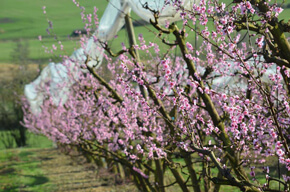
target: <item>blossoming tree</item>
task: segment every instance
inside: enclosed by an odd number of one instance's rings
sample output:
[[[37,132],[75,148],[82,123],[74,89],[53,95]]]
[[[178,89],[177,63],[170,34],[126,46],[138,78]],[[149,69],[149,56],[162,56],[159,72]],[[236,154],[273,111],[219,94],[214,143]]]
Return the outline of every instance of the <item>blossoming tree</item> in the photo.
[[[73,82],[66,102],[56,105],[45,84],[43,89],[47,93],[39,114],[31,113],[28,103],[24,101],[25,118],[24,123],[32,131],[43,134],[59,143],[76,146],[94,159],[100,165],[105,162],[114,164],[120,173],[130,174],[140,191],[165,191],[173,185],[178,185],[181,191],[219,191],[223,185],[231,185],[243,191],[289,191],[290,156],[289,149],[290,132],[289,125],[290,121],[289,90],[290,44],[285,35],[290,32],[290,25],[277,17],[283,9],[275,3],[259,0],[244,1],[236,0],[227,4],[214,0],[203,0],[185,9],[179,0],[165,1],[181,13],[182,23],[169,23],[164,26],[159,25],[160,12],[153,9],[147,3],[143,3],[143,8],[150,11],[155,18],[149,21],[155,28],[159,38],[167,48],[161,51],[158,44],[146,40],[140,34],[137,43],[131,42],[131,46],[125,47],[117,53],[113,53],[106,42],[96,41],[106,50],[104,56],[113,78],[107,81],[92,67],[85,64],[97,58],[88,57],[81,67],[89,73],[78,73],[78,77],[72,76]],[[268,166],[278,163],[279,174],[275,175]],[[192,45],[194,34],[198,36],[198,45]],[[264,174],[265,181],[256,179],[258,174]],[[64,65],[70,65],[67,59]],[[139,59],[138,53],[144,57]],[[177,49],[181,54],[176,54]]]

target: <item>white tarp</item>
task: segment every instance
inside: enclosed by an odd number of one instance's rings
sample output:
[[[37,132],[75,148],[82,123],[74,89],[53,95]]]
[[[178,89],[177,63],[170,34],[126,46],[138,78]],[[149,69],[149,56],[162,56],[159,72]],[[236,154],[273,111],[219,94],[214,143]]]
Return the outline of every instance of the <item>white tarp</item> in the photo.
[[[84,47],[76,50],[70,58],[62,63],[51,63],[46,67],[44,69],[36,80],[25,86],[24,93],[30,104],[31,110],[34,114],[41,112],[41,107],[46,95],[48,91],[52,97],[54,104],[58,105],[66,102],[67,94],[70,87],[74,82],[74,78],[77,78],[78,74],[81,70],[80,66],[86,61],[88,55],[92,60],[88,62],[88,66],[98,68],[102,61],[104,51],[99,42],[94,41],[96,37],[99,41],[106,41],[112,39],[122,27],[125,23],[124,16],[132,10],[143,19],[148,22],[150,19],[154,19],[152,12],[142,7],[146,3],[153,10],[159,11],[160,15],[159,23],[162,24],[175,21],[180,20],[180,13],[173,7],[167,4],[165,0],[110,0],[106,9],[100,21],[99,26],[93,35],[95,38],[92,37],[88,40]],[[184,8],[191,9],[193,3],[200,0],[182,0]]]

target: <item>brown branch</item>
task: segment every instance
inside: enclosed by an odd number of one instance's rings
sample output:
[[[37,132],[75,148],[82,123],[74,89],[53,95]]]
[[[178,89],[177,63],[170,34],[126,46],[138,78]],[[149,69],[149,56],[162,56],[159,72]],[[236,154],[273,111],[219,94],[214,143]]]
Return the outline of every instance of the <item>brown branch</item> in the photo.
[[[116,53],[113,53],[112,51],[107,44],[108,43],[106,43],[99,41],[102,46],[104,49],[105,50],[109,53],[109,55],[113,57],[117,57],[121,55],[122,55],[122,54],[127,52],[127,50],[121,50]]]
[[[266,62],[267,63],[275,63],[279,66],[281,67],[286,66],[284,67],[290,68],[290,65],[288,61],[284,59],[280,58],[276,56],[272,56],[272,58],[267,50],[263,55]]]
[[[226,184],[239,187],[242,191],[260,191],[259,186],[255,186],[249,182],[247,181],[241,181],[237,179],[231,174],[229,169],[223,167],[217,159],[214,154],[213,151],[202,149],[195,146],[192,142],[191,145],[192,149],[197,152],[210,157],[210,158],[223,176],[228,179],[223,182],[226,183]],[[195,140],[192,137],[192,141]]]
[[[165,40],[165,38],[163,38],[162,40],[162,44],[163,43],[169,46],[175,46],[179,44],[177,42],[171,43]]]
[[[110,93],[111,91],[111,93],[116,100],[121,103],[123,102],[123,98],[116,92],[114,88],[101,77],[96,73],[94,69],[88,66],[87,67],[87,68],[92,75],[99,81],[99,83],[105,87],[106,87],[106,88]]]

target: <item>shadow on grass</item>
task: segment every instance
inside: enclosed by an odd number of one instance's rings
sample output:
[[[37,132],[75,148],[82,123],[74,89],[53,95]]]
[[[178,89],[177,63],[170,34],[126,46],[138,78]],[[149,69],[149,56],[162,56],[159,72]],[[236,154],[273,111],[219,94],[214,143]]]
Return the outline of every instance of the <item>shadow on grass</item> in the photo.
[[[17,176],[19,176],[32,178],[35,180],[31,183],[22,184],[24,185],[22,186],[11,186],[4,188],[4,191],[8,191],[6,192],[12,191],[16,191],[20,190],[19,187],[20,189],[21,187],[21,191],[25,191],[25,188],[28,187],[33,187],[37,185],[41,185],[46,183],[50,180],[46,177],[42,176],[26,175],[22,174],[17,174]]]

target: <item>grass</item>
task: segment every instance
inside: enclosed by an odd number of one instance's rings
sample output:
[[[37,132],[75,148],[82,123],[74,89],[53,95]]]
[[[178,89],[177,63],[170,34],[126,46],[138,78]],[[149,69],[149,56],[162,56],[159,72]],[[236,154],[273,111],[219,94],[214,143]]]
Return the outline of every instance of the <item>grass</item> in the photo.
[[[55,51],[55,55],[64,54],[70,55],[74,49],[79,47],[76,39],[71,40],[68,36],[76,29],[81,29],[85,26],[81,19],[80,13],[80,9],[73,4],[71,0],[62,0],[60,4],[58,0],[43,1],[25,0],[27,1],[19,0],[1,0],[0,5],[0,52],[1,50],[0,59],[0,63],[10,63],[11,58],[10,54],[16,46],[16,40],[21,39],[28,42],[30,53],[29,57],[32,63],[47,63],[49,58],[55,57],[53,55],[44,53],[43,45],[51,49],[52,44],[56,44],[59,43],[45,32],[48,27],[47,18],[53,22],[53,30],[61,42],[64,44],[65,52],[59,50]],[[95,5],[98,9],[98,14],[100,19],[107,5],[107,0],[98,0],[92,1],[80,0],[80,5],[85,7],[87,13],[93,13],[93,8]],[[127,40],[124,30],[122,30],[119,35],[120,39],[114,41],[114,45],[121,47],[121,42]],[[144,32],[146,37],[152,35],[145,30],[138,27],[136,34]],[[43,14],[42,6],[46,6],[46,15]],[[43,36],[43,41],[39,42],[38,37],[39,35]],[[132,17],[139,19],[136,15],[132,13]]]
[[[74,30],[83,28],[84,24],[81,19],[80,14],[80,9],[73,4],[71,0],[63,0],[60,2],[56,0],[43,1],[27,0],[26,1],[20,0],[1,0],[0,5],[0,47],[1,54],[0,55],[0,63],[6,63],[10,61],[10,54],[15,46],[14,40],[21,39],[29,42],[30,55],[30,59],[34,61],[46,61],[52,56],[45,54],[38,39],[38,35],[42,35],[44,38],[43,44],[49,47],[53,44],[57,43],[55,40],[47,35],[46,30],[48,26],[47,19],[53,21],[53,29],[56,34],[64,44],[68,53],[71,54],[72,50],[76,47],[75,41],[72,41],[67,38]],[[98,0],[92,1],[80,0],[80,5],[85,7],[88,13],[93,13],[93,7],[96,6],[99,8],[98,14],[101,15],[105,9],[107,2],[104,0]],[[43,13],[42,9],[43,5],[47,7],[47,18]],[[57,55],[62,53],[60,52],[56,52]]]
[[[56,0],[43,1],[27,0],[1,0],[0,5],[0,52],[1,50],[0,59],[0,63],[11,63],[11,58],[10,54],[15,47],[15,42],[18,38],[28,42],[30,53],[29,57],[32,63],[47,63],[49,58],[55,58],[53,55],[44,53],[44,50],[40,47],[43,45],[51,49],[52,44],[57,44],[57,41],[46,34],[46,28],[48,27],[47,18],[53,22],[53,29],[55,33],[65,46],[66,54],[70,55],[74,49],[79,47],[75,39],[71,40],[67,37],[76,29],[82,29],[84,25],[80,16],[80,9],[73,4],[71,0],[62,0],[61,3]],[[81,6],[85,7],[87,13],[92,13],[94,5],[99,9],[98,14],[100,19],[107,5],[107,0],[97,0],[93,1],[79,0]],[[136,35],[142,33],[147,40],[160,43],[159,39],[150,30],[156,31],[152,27],[148,26],[149,30],[143,27],[136,27],[135,30]],[[127,42],[127,38],[124,30],[121,30],[118,34],[119,38],[112,41],[112,46],[118,51],[121,47],[121,42]],[[279,18],[287,20],[290,18],[290,9],[285,9]],[[37,40],[38,35],[42,35],[44,39],[42,43]],[[57,50],[54,55],[64,54],[64,51]],[[46,6],[46,15],[43,14],[42,6]],[[135,19],[140,19],[133,12],[131,16]],[[226,3],[230,2],[229,0],[225,0]],[[165,45],[162,50],[166,49]]]
[[[0,191],[7,192],[25,191],[34,192],[45,192],[56,191],[60,192],[65,191],[86,191],[105,192],[103,191],[112,192],[131,192],[136,191],[134,186],[130,183],[122,185],[115,185],[114,175],[103,171],[97,173],[95,169],[91,165],[84,162],[82,158],[75,160],[68,156],[61,154],[57,149],[49,148],[23,148],[19,149],[0,150]]]
[[[27,146],[24,148],[36,148],[34,147],[41,148],[49,148],[53,147],[53,142],[46,137],[41,135],[35,135],[34,133],[28,132],[27,133]],[[1,140],[0,143],[0,150],[4,150],[5,148],[4,142],[6,142],[9,140],[11,140],[12,144],[11,145],[12,148],[16,147],[16,143],[15,143],[14,139],[12,139],[9,131],[0,131]]]
[[[70,40],[66,38],[60,38],[61,41],[64,46],[65,51],[58,50],[53,54],[43,52],[46,50],[41,46],[43,46],[48,47],[50,51],[52,48],[52,44],[55,44],[57,47],[57,43],[54,39],[48,38],[44,38],[44,39],[41,43],[39,40],[33,39],[29,39],[21,40],[28,42],[29,50],[29,58],[31,63],[48,63],[49,58],[50,59],[54,59],[52,60],[57,61],[61,59],[57,56],[61,54],[63,55],[66,54],[70,55],[73,51],[74,51],[75,47],[79,47],[78,43],[74,40]],[[0,50],[3,50],[1,55],[0,58],[0,63],[11,63],[11,52],[15,49],[16,45],[16,41],[12,41],[8,40],[10,41],[4,41],[0,43]]]
[[[48,182],[48,178],[44,176],[41,167],[40,169],[41,162],[37,155],[37,151],[41,150],[42,147],[46,146],[42,144],[38,149],[28,148],[24,148],[12,149],[8,150],[4,149],[0,150],[0,191],[31,191],[42,191],[39,186],[44,185]],[[46,186],[48,190],[46,191],[54,191],[53,186]],[[41,141],[45,140],[43,137]]]
[[[29,191],[33,192],[52,191],[93,191],[102,192],[106,191],[114,192],[116,191],[123,192],[137,191],[131,182],[123,185],[115,185],[114,176],[111,174],[103,170],[95,173],[91,165],[84,162],[83,159],[76,159],[72,160],[71,157],[61,154],[58,150],[51,148],[20,148],[18,149],[0,150],[0,191],[10,192],[15,191]],[[264,175],[259,169],[263,165],[257,165],[256,170],[257,180],[261,183],[265,183]],[[270,168],[270,175],[277,177],[277,167],[272,166],[275,159],[270,159],[267,163],[272,165]],[[228,186],[222,186],[220,191],[239,192],[239,188]],[[165,178],[167,184],[172,183],[173,177],[170,171],[166,169]],[[167,189],[170,192],[179,191],[179,186],[176,184]],[[194,164],[195,168],[199,173],[201,170],[201,165]],[[184,164],[183,159],[176,159],[179,163]],[[278,183],[273,183],[276,187],[278,190]],[[199,184],[203,187],[203,182]],[[186,169],[183,170],[186,174]]]
[[[84,24],[82,22],[80,15],[80,9],[73,4],[71,0],[62,0],[61,2],[56,0],[45,1],[25,0],[27,1],[19,0],[1,0],[0,13],[0,18],[7,18],[6,22],[2,22],[1,27],[3,31],[0,38],[2,40],[12,40],[18,38],[34,38],[36,39],[38,35],[46,36],[46,29],[48,25],[46,21],[48,19],[52,21],[55,33],[59,36],[65,36],[70,35],[73,30],[83,28]],[[99,8],[98,14],[102,15],[105,8],[107,4],[107,1],[103,0],[88,1],[84,0],[79,0],[81,6],[85,7],[86,11],[89,13],[93,13],[93,7],[96,6]],[[43,14],[42,7],[46,5],[47,17]]]

